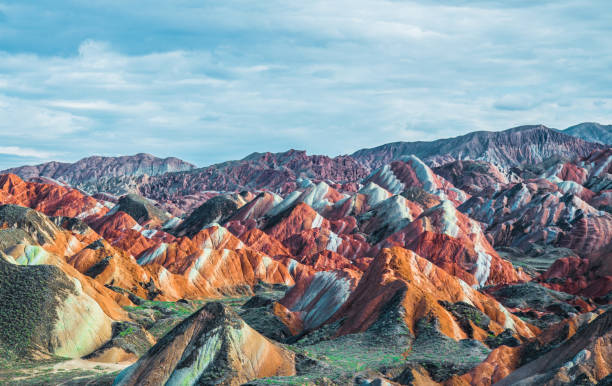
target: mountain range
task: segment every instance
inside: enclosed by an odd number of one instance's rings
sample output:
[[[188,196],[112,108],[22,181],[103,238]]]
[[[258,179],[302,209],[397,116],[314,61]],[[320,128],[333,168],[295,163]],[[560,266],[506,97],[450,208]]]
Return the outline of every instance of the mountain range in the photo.
[[[612,147],[539,125],[518,127],[500,132],[479,132],[431,142],[397,142],[333,158],[294,150],[280,153],[254,153],[242,159],[200,168],[175,158],[162,159],[146,154],[121,157],[89,157],[72,164],[53,163],[9,169],[0,174],[0,383],[155,385],[167,384],[450,385],[536,384],[541,385],[607,385],[612,379]],[[610,128],[586,124],[566,130],[574,135],[601,137]]]
[[[584,123],[565,130],[576,134],[576,138],[541,125],[518,127],[499,132],[475,132],[459,137],[428,142],[396,142],[369,149],[361,149],[348,156],[329,157],[322,155],[307,155],[305,151],[291,150],[281,153],[254,153],[240,160],[231,161],[200,168],[176,158],[161,159],[148,154],[118,157],[89,157],[72,164],[53,162],[32,166],[24,166],[5,170],[0,173],[13,173],[25,179],[31,179],[35,177],[48,178],[69,184],[90,194],[102,192],[118,195],[129,193],[138,193],[155,200],[167,203],[168,209],[180,214],[186,209],[191,209],[210,197],[210,191],[232,191],[264,189],[280,193],[295,189],[299,180],[304,178],[314,181],[324,181],[335,186],[356,181],[382,165],[409,155],[414,154],[431,166],[440,166],[456,160],[482,160],[493,164],[504,172],[516,164],[538,164],[553,157],[570,160],[588,155],[594,150],[604,148],[602,144],[589,142],[580,139],[580,135],[591,136],[595,127],[600,138],[609,138],[610,126]]]
[[[368,149],[362,149],[350,155],[355,159],[373,168],[379,167],[386,163],[399,159],[403,156],[413,154],[420,158],[431,166],[440,166],[452,161],[465,159],[486,161],[504,169],[525,163],[539,163],[551,157],[562,157],[570,159],[580,156],[585,156],[594,150],[600,147],[581,138],[583,132],[578,130],[573,133],[580,134],[573,137],[568,133],[560,132],[541,125],[534,126],[522,126],[498,132],[477,131],[458,137],[427,142],[396,142]]]
[[[585,122],[568,128],[562,131],[565,133],[585,140],[591,142],[595,142],[608,145],[612,144],[612,125],[602,125],[598,123],[592,122]]]

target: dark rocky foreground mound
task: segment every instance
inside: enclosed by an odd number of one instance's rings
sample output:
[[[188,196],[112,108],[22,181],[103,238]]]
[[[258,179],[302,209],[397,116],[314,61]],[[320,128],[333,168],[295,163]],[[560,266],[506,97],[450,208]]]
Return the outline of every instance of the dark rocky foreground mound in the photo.
[[[79,281],[72,280],[57,267],[48,265],[26,266],[15,265],[9,256],[2,254],[0,260],[0,355],[5,359],[43,358],[53,355],[68,357],[77,357],[88,354],[94,350],[111,336],[111,321],[102,311],[95,301],[82,292]]]
[[[127,194],[119,199],[116,207],[113,208],[113,212],[122,211],[128,214],[140,224],[151,222],[157,224],[162,224],[170,219],[171,217],[168,213],[156,207],[153,202],[143,197],[133,194]]]
[[[612,383],[608,376],[612,370],[612,310],[608,310],[592,322],[586,325],[571,338],[558,347],[553,349],[539,358],[524,365],[496,384],[500,386],[511,385],[611,385]]]
[[[214,302],[207,304],[168,333],[136,363],[122,372],[115,381],[115,385],[205,384],[228,385],[238,385],[253,379],[274,376],[288,376],[295,375],[295,358],[294,353],[275,344],[248,326],[234,311],[220,303]]]
[[[217,196],[208,200],[196,209],[177,227],[173,233],[179,236],[187,236],[192,237],[206,226],[215,223],[221,223],[223,219],[227,219],[232,214],[239,208],[239,203],[235,200],[228,196]]]

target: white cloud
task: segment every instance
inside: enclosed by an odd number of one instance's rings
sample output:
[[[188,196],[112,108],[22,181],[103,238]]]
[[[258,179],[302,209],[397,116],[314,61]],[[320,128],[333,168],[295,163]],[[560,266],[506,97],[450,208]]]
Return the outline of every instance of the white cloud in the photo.
[[[57,153],[51,152],[42,151],[34,149],[24,148],[16,146],[0,146],[0,154],[7,155],[12,155],[20,157],[30,157],[44,159],[52,157],[57,155]]]
[[[160,2],[154,6],[110,0],[103,8],[93,4],[71,4],[70,24],[59,3],[43,1],[35,8],[22,3],[3,7],[10,34],[0,35],[0,106],[0,135],[10,141],[5,144],[34,149],[58,148],[75,160],[86,155],[149,152],[164,156],[176,155],[201,165],[241,157],[254,151],[278,151],[299,147],[313,153],[339,154],[391,141],[432,139],[462,134],[475,129],[499,130],[520,124],[541,123],[561,128],[583,121],[612,122],[610,91],[612,84],[612,27],[603,16],[608,3],[595,0],[588,9],[575,0],[540,2],[504,2],[358,1],[185,2],[181,7]],[[45,45],[36,34],[32,30],[45,31]]]
[[[535,100],[533,96],[529,95],[510,94],[502,96],[501,98],[494,102],[493,106],[497,109],[501,110],[518,111],[529,110],[537,106],[541,101]]]
[[[42,142],[55,141],[65,136],[82,135],[92,123],[91,118],[47,107],[44,101],[34,99],[32,100],[5,96],[0,93],[0,136],[14,140],[19,140],[23,143],[34,144],[38,141]],[[61,143],[56,143],[57,147],[61,147]]]

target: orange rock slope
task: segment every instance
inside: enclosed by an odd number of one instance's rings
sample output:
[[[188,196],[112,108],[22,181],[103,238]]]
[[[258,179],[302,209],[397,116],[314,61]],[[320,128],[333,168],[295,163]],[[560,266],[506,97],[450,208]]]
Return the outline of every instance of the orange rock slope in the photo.
[[[379,317],[379,313],[385,303],[398,293],[402,294],[402,305],[405,311],[405,323],[413,333],[416,321],[428,315],[434,315],[440,322],[442,332],[451,338],[462,339],[468,337],[448,311],[438,303],[441,299],[452,303],[464,302],[478,309],[492,319],[489,328],[496,334],[507,328],[526,338],[532,337],[537,330],[511,314],[498,302],[468,286],[465,282],[449,274],[411,251],[396,247],[382,251],[374,260],[347,301],[332,320],[345,319],[337,334],[347,334],[366,330]],[[474,336],[483,337],[487,334],[474,324]]]
[[[401,246],[412,250],[465,281],[471,285],[478,285],[508,283],[528,278],[513,268],[511,263],[502,259],[492,247],[483,232],[480,223],[471,219],[457,210],[449,201],[445,201],[438,205],[427,210],[405,228],[397,232],[379,244],[377,248],[392,246]]]
[[[83,194],[75,189],[62,186],[55,184],[49,184],[26,182],[13,174],[0,175],[0,203],[5,204],[14,204],[31,208],[50,216],[58,216],[77,217],[83,219],[98,217],[107,213],[109,209],[97,200],[89,196]]]
[[[296,331],[296,316],[303,328],[307,328],[307,320],[313,318],[310,314],[315,307],[330,309],[334,305],[338,310],[325,321],[317,320],[315,324],[319,325],[325,322],[341,322],[335,336],[366,331],[371,326],[388,311],[384,311],[394,299],[400,299],[398,307],[402,308],[403,321],[412,334],[416,333],[415,325],[421,319],[427,317],[438,319],[442,333],[454,339],[472,338],[484,340],[489,333],[498,334],[508,328],[522,338],[533,338],[538,329],[525,323],[492,298],[475,290],[466,283],[413,252],[399,247],[395,247],[381,251],[355,286],[356,281],[349,276],[325,271],[325,276],[316,274],[298,281],[297,285],[279,302],[284,308],[277,308],[277,315],[290,324],[290,328]],[[477,309],[491,319],[486,331],[472,322],[470,331],[466,331],[440,302],[453,303],[462,302]]]
[[[516,384],[537,384],[550,386],[569,383],[580,380],[586,383],[595,384],[612,373],[612,311],[608,310],[587,325],[565,342],[547,353],[521,367],[495,384],[502,386]]]

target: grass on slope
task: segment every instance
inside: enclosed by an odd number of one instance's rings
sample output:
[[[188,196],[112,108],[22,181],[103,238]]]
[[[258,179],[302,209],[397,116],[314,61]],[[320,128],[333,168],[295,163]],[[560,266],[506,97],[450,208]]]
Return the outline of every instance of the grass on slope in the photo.
[[[0,369],[0,385],[63,385],[86,385],[111,386],[119,371],[103,366],[97,366],[91,369],[76,369],[69,366],[61,367],[65,364],[69,364],[70,361],[54,359],[53,360],[35,361],[28,363],[21,363],[17,366],[13,367],[7,367]]]
[[[200,308],[208,301],[206,300],[194,300],[174,302],[164,301],[155,301],[142,299],[138,305],[123,307],[128,311],[131,318],[142,326],[157,339],[161,338],[173,328]],[[235,298],[215,299],[213,300],[223,302],[234,308],[238,308],[247,301],[249,297]]]
[[[74,285],[58,267],[44,265],[36,266],[20,266],[8,263],[0,257],[0,367],[8,362],[30,357],[35,351],[47,351],[46,344],[50,344],[49,338],[57,320],[57,307],[66,296],[75,290]]]

